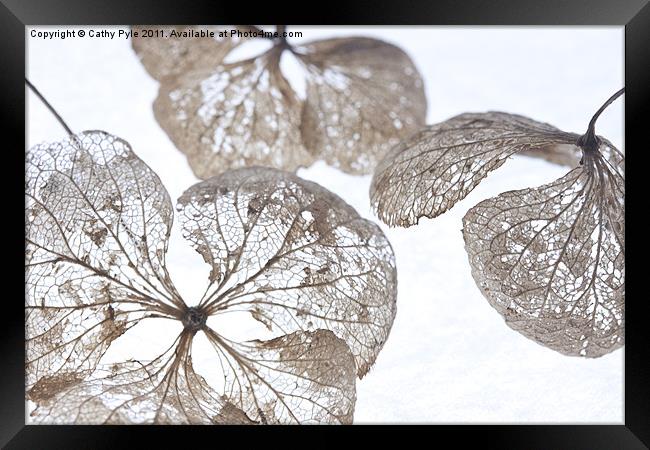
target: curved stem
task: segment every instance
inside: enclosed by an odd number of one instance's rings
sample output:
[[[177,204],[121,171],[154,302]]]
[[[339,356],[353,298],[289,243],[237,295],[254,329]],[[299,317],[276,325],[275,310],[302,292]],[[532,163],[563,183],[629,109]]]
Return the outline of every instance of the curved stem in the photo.
[[[32,91],[42,102],[49,110],[55,117],[60,124],[66,131],[71,137],[75,137],[75,135],[55,109],[52,106],[43,96],[37,88],[25,77],[25,83]]]
[[[625,89],[624,87],[618,91],[609,98],[598,110],[594,115],[591,120],[589,124],[588,131],[593,133],[595,129],[595,124],[597,120],[604,110],[619,97],[624,93]]]
[[[591,150],[595,151],[598,147],[598,141],[595,135],[595,125],[597,120],[604,110],[615,100],[619,97],[625,92],[625,88],[623,87],[609,98],[597,111],[592,118],[589,123],[587,131],[584,135],[579,138],[577,144],[581,147],[587,150]]]

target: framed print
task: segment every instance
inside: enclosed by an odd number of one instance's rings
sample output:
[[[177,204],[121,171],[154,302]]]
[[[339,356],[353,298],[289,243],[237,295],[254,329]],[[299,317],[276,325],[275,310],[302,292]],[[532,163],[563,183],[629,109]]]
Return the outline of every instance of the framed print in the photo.
[[[646,142],[642,122],[647,105],[649,7],[645,1],[466,2],[368,7],[327,5],[318,16],[275,10],[249,18],[227,5],[111,2],[3,2],[3,119],[7,136],[15,137],[5,155],[6,258],[23,258],[25,271],[4,279],[23,294],[7,295],[3,346],[2,445],[8,448],[121,448],[137,442],[187,443],[225,433],[230,437],[293,433],[378,436],[395,431],[422,433],[497,448],[648,448],[648,391],[643,300],[625,301],[625,291],[639,283],[635,264],[626,284],[625,236],[631,222],[625,199],[641,197],[639,150]],[[299,25],[229,25],[225,23],[294,23]],[[624,164],[630,146],[633,164]]]

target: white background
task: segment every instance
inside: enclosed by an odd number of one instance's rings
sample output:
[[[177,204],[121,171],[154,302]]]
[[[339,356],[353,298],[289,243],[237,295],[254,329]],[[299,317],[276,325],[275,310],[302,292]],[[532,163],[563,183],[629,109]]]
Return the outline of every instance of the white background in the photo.
[[[406,230],[383,227],[395,251],[398,271],[398,313],[388,340],[371,372],[357,383],[355,422],[482,423],[623,423],[623,349],[594,360],[564,356],[540,346],[509,329],[482,296],[472,280],[461,233],[461,218],[473,204],[504,191],[539,185],[561,176],[568,169],[516,155],[445,215]],[[373,36],[398,45],[410,54],[423,77],[429,105],[428,123],[439,122],[461,112],[496,110],[522,114],[568,131],[583,132],[594,110],[623,85],[623,27],[411,27],[363,28],[289,27],[304,32],[299,42],[325,37],[357,35]],[[27,75],[75,131],[100,128],[127,140],[135,152],[159,175],[174,200],[196,180],[182,154],[172,144],[153,118],[152,105],[159,85],[145,71],[126,40],[98,38],[44,40],[31,37],[27,29]],[[183,239],[175,223],[167,261],[172,277],[188,304],[199,298],[207,281],[208,267]],[[319,162],[310,168],[300,170],[298,175],[315,181],[336,192],[368,219],[377,220],[369,208],[368,190],[371,177],[357,177],[344,174]],[[114,343],[106,358],[151,357],[161,341],[167,346],[179,330],[167,320],[163,325],[141,323]],[[28,96],[28,145],[65,138],[65,132],[31,92]],[[623,150],[623,101],[617,100],[600,118],[596,130]],[[206,344],[197,339],[194,358],[199,373],[212,380],[210,353],[202,351]],[[295,64],[283,58],[283,68],[300,93],[303,89]],[[225,324],[237,334],[238,319]],[[258,48],[247,48],[232,56],[242,56]],[[63,28],[39,27],[51,31]]]

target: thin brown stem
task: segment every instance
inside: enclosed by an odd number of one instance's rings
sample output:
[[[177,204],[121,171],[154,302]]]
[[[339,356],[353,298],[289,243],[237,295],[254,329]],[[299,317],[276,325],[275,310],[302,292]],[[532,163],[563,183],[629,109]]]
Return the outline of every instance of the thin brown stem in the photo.
[[[593,133],[595,129],[595,124],[597,120],[604,110],[619,97],[625,92],[625,88],[623,87],[609,98],[598,110],[594,115],[590,121],[588,129],[588,133],[589,132]]]
[[[42,102],[49,110],[55,117],[60,124],[72,138],[76,136],[74,134],[62,118],[58,113],[52,106],[44,97],[36,87],[25,77],[25,83],[32,91]]]
[[[590,121],[587,132],[578,139],[577,144],[580,147],[584,150],[594,152],[598,150],[599,142],[595,134],[595,125],[597,120],[602,113],[610,104],[624,93],[625,89],[624,87],[614,94],[599,108]]]

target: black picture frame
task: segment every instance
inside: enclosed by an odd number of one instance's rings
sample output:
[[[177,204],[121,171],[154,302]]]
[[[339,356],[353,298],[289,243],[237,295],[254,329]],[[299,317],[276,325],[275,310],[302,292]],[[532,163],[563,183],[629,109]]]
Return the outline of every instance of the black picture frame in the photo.
[[[637,227],[630,215],[642,214],[643,188],[633,187],[643,177],[640,157],[650,149],[642,121],[647,117],[650,87],[650,7],[647,0],[544,0],[478,0],[426,2],[373,2],[369,4],[329,1],[319,9],[314,2],[280,11],[276,1],[254,6],[241,2],[220,3],[204,0],[193,2],[110,0],[39,1],[3,0],[0,9],[0,28],[2,47],[1,83],[3,139],[1,173],[1,204],[11,207],[3,210],[2,254],[6,256],[4,268],[16,274],[3,276],[2,315],[0,362],[0,446],[10,449],[66,448],[132,448],[141,438],[146,440],[147,448],[176,441],[189,446],[206,437],[215,447],[243,429],[234,427],[88,426],[25,426],[24,375],[24,276],[18,261],[24,258],[24,245],[18,236],[25,233],[19,217],[24,217],[24,158],[19,148],[25,147],[25,25],[146,24],[275,22],[309,24],[335,23],[344,24],[500,25],[625,25],[625,145],[632,162],[626,163],[627,203],[639,204],[626,212],[627,232],[635,235]],[[629,295],[626,310],[625,383],[625,424],[608,426],[588,425],[563,425],[445,426],[410,428],[405,431],[425,434],[428,443],[452,442],[456,445],[475,441],[486,448],[571,449],[618,449],[647,448],[650,443],[650,364],[647,357],[648,332],[645,297]],[[364,439],[383,436],[392,431],[404,431],[403,427],[306,427],[302,428],[264,427],[244,430],[248,437],[291,433],[291,439],[298,442],[313,433],[328,435],[331,445],[338,445],[340,434],[362,434]],[[634,290],[643,280],[634,273],[640,269],[633,264],[626,288]],[[643,249],[635,243],[631,246],[632,254],[642,254]],[[406,440],[406,445],[418,445]]]

